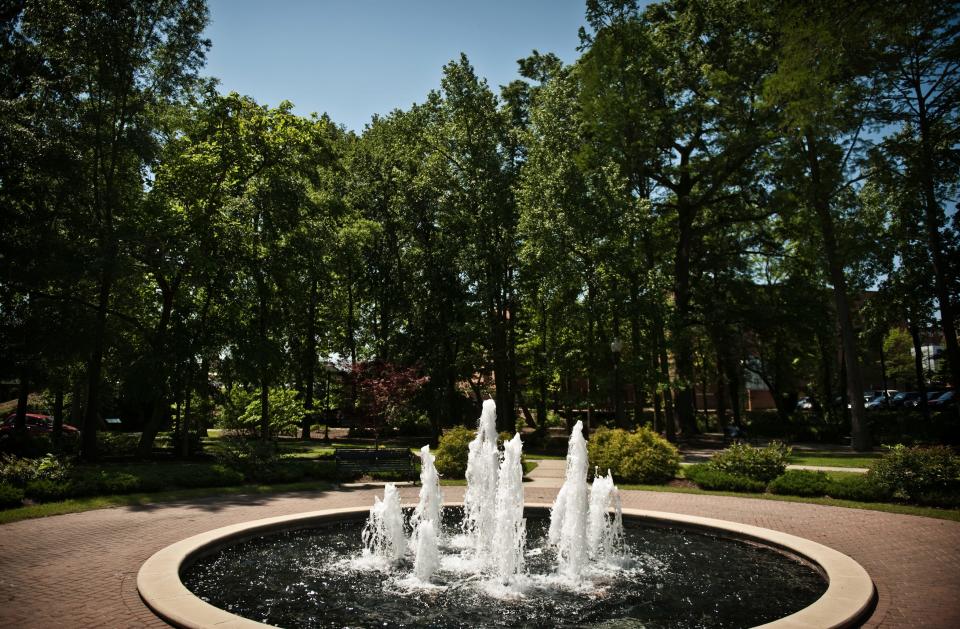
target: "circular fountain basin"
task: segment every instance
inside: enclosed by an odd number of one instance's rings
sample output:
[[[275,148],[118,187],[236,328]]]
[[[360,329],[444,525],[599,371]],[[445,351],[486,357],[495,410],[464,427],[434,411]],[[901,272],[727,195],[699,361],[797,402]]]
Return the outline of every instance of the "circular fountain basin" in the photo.
[[[156,553],[143,565],[138,575],[138,588],[146,604],[166,621],[181,627],[265,627],[261,623],[236,615],[207,603],[192,593],[183,583],[180,576],[196,562],[226,547],[271,534],[315,528],[345,521],[363,522],[369,513],[367,507],[327,510],[259,520],[221,528],[188,538]],[[661,512],[624,509],[624,522],[692,530],[772,548],[812,564],[824,576],[826,591],[808,607],[762,626],[771,627],[843,627],[855,625],[869,612],[874,598],[873,583],[863,568],[847,556],[815,542],[780,532],[727,521]],[[526,505],[526,514],[531,517],[547,516],[549,505]]]

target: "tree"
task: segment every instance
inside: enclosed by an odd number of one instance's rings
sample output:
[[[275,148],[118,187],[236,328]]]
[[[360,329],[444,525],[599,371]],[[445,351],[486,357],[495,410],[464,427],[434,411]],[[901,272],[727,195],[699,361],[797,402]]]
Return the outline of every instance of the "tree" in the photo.
[[[944,201],[955,194],[960,177],[960,161],[957,156],[957,138],[960,131],[960,29],[958,2],[946,0],[930,0],[901,4],[882,4],[883,10],[877,12],[884,65],[880,81],[884,94],[881,118],[886,122],[899,125],[899,130],[885,138],[883,148],[895,166],[899,185],[915,189],[918,203],[922,210],[922,224],[931,265],[951,378],[954,383],[960,382],[960,349],[956,331],[957,313],[953,286],[956,281],[957,269],[950,262],[950,233],[944,212]]]
[[[46,75],[25,98],[40,102],[51,100],[58,104],[56,126],[70,138],[80,187],[72,220],[77,235],[92,244],[88,270],[92,273],[94,317],[87,371],[88,383],[81,452],[86,459],[96,457],[96,434],[99,420],[101,380],[113,290],[124,267],[123,234],[132,227],[127,220],[141,199],[144,179],[156,152],[156,112],[191,88],[208,44],[201,36],[207,17],[206,8],[199,0],[157,0],[76,2],[64,1],[21,4],[17,26]]]

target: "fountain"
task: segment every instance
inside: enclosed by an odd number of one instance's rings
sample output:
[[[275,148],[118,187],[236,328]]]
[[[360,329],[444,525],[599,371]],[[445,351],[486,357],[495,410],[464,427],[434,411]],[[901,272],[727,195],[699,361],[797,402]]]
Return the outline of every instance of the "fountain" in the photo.
[[[479,417],[477,435],[469,445],[466,491],[462,505],[445,505],[430,447],[421,448],[421,485],[416,507],[403,509],[397,486],[388,483],[369,510],[358,536],[358,509],[345,509],[282,517],[211,532],[161,550],[142,567],[137,586],[149,606],[178,625],[195,627],[228,624],[240,616],[282,626],[523,626],[578,627],[586,625],[668,627],[690,626],[740,627],[772,622],[789,613],[791,626],[848,626],[869,609],[873,594],[872,582],[860,566],[838,552],[783,533],[717,520],[623,509],[612,474],[595,470],[592,484],[588,483],[589,464],[582,423],[577,422],[569,439],[564,482],[552,506],[524,504],[522,442],[519,433],[498,448],[495,404],[487,400]],[[170,574],[180,575],[185,585],[170,586]],[[821,565],[831,585],[827,593],[823,574],[809,562]]]

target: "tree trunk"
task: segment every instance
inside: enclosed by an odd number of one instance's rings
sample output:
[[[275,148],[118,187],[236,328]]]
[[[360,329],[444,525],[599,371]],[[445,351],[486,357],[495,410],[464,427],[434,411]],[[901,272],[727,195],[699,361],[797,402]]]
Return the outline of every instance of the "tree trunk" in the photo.
[[[303,440],[311,440],[311,428],[313,421],[315,375],[317,359],[316,340],[316,309],[318,298],[318,283],[314,279],[311,284],[311,289],[307,315],[306,344],[304,366],[305,377],[304,406],[305,410],[301,436]]]
[[[918,110],[918,124],[921,137],[921,151],[922,167],[919,174],[922,181],[925,230],[934,273],[935,285],[951,380],[955,387],[960,385],[960,351],[955,324],[955,312],[950,293],[950,280],[947,276],[949,265],[945,258],[940,230],[942,222],[942,211],[936,196],[935,170],[926,99],[923,95],[924,86],[916,82],[913,87],[917,96]],[[960,396],[955,396],[954,402],[956,409],[960,412]]]
[[[93,332],[92,349],[87,365],[87,397],[81,436],[80,458],[85,461],[93,461],[97,459],[97,434],[100,418],[100,393],[107,317],[113,281],[113,251],[108,249],[100,278],[95,323]]]
[[[851,434],[853,448],[858,451],[869,451],[872,447],[864,409],[862,374],[860,370],[856,339],[847,292],[845,275],[836,237],[834,221],[830,207],[830,202],[826,195],[820,169],[820,160],[816,140],[811,132],[807,131],[805,136],[808,161],[813,194],[812,201],[819,223],[828,270],[828,274],[833,287],[834,298],[841,335],[843,353],[847,369],[846,391],[851,407]]]
[[[27,433],[26,418],[29,394],[29,378],[27,366],[23,366],[20,371],[20,375],[18,385],[18,395],[14,426],[14,433],[20,437],[25,437]]]
[[[918,328],[915,322],[911,319],[909,327],[914,349],[914,362],[917,385],[917,392],[920,394],[919,405],[925,420],[929,421],[930,417],[929,408],[927,402],[927,392],[923,370],[921,341]]]
[[[53,424],[51,437],[54,444],[59,445],[62,437],[63,427],[64,393],[63,384],[58,385],[55,393],[53,413]]]

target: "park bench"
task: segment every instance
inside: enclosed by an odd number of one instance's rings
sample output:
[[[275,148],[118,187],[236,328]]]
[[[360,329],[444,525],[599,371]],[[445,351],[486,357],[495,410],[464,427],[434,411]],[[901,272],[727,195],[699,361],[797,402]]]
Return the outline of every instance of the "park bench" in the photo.
[[[334,453],[336,478],[349,478],[360,474],[374,472],[397,472],[413,478],[415,474],[415,469],[412,456],[409,450],[400,448],[374,449],[368,448],[337,448]]]

